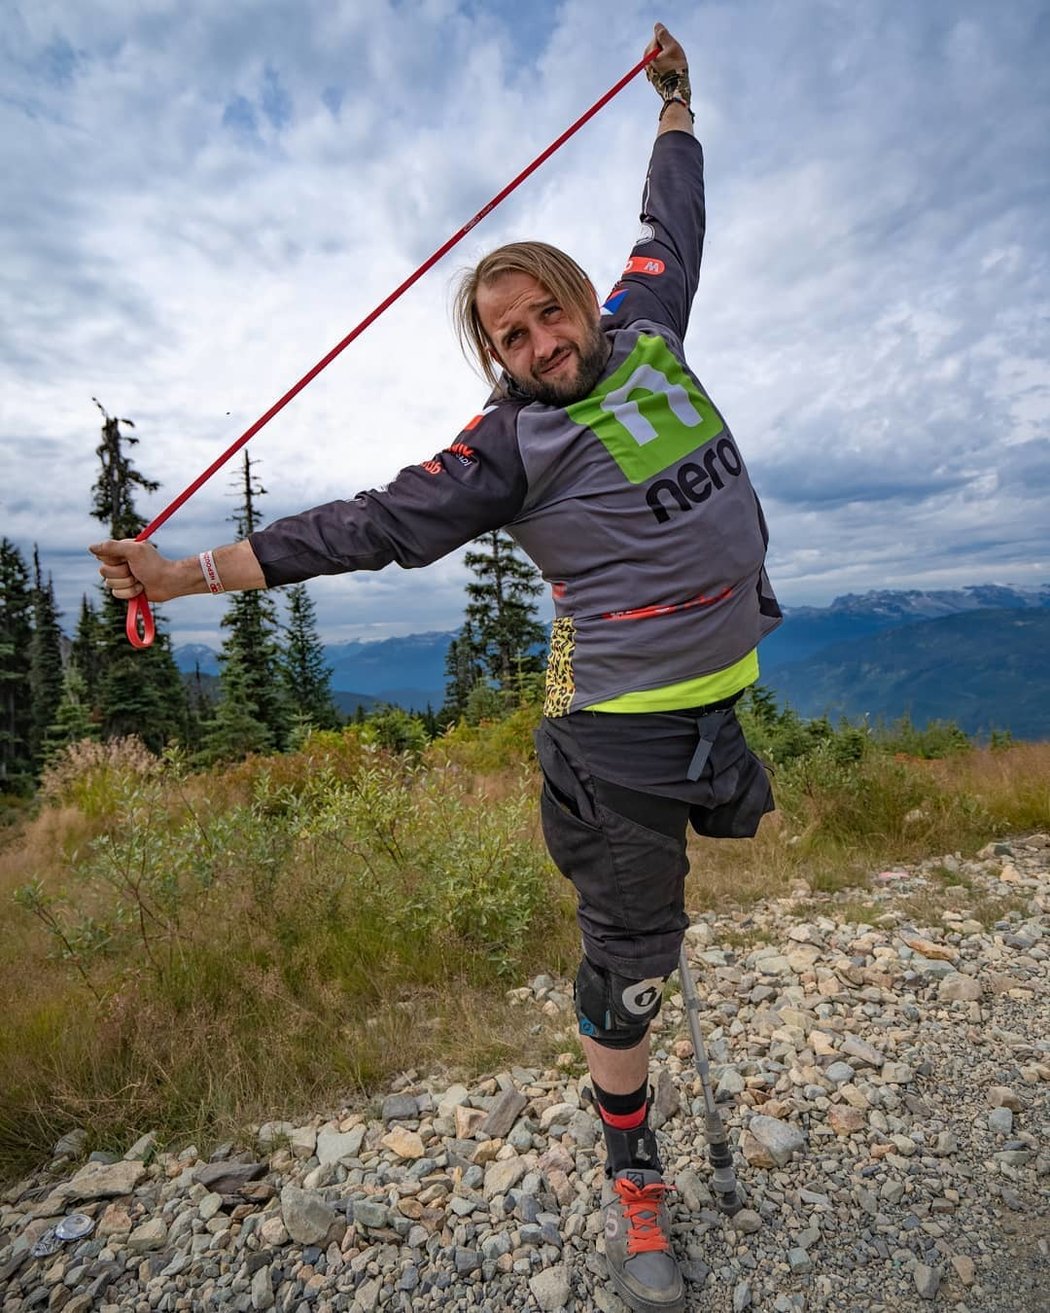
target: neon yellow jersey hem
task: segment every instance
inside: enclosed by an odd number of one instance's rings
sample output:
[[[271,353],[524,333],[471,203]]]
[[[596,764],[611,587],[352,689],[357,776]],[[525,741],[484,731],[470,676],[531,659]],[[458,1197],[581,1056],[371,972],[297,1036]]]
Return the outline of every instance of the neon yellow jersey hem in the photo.
[[[616,713],[636,713],[675,710],[695,706],[703,706],[729,698],[758,680],[759,666],[757,649],[753,649],[747,656],[717,672],[653,689],[628,692],[606,701],[590,704],[582,710]]]

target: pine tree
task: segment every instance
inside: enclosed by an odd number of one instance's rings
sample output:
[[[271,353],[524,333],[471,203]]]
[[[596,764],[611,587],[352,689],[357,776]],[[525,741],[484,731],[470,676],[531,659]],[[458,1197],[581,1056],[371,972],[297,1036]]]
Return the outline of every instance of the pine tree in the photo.
[[[216,759],[236,758],[252,751],[282,750],[287,746],[291,717],[281,666],[280,629],[273,597],[256,589],[232,594],[221,625],[228,631],[220,652],[222,697],[214,720],[205,737],[205,753]],[[240,486],[242,500],[234,518],[239,539],[249,536],[262,522],[255,501],[266,492],[253,476],[251,459],[245,451]]]
[[[300,725],[321,729],[337,727],[342,721],[332,700],[331,685],[331,668],[325,665],[323,645],[317,632],[315,608],[304,583],[289,587],[287,594],[288,614],[281,668],[293,713]]]
[[[70,663],[76,668],[83,682],[83,703],[88,709],[92,721],[96,726],[101,723],[101,694],[104,671],[104,641],[105,633],[102,619],[88,597],[83,595],[80,613],[70,652]]]
[[[220,680],[222,695],[212,719],[203,730],[203,756],[208,761],[236,760],[252,753],[265,753],[275,748],[273,733],[262,718],[258,705],[254,700],[251,675],[246,669],[239,648],[224,645]]]
[[[543,592],[538,572],[532,564],[519,555],[513,540],[499,529],[474,540],[480,550],[467,552],[465,562],[477,577],[477,582],[467,584],[468,604],[465,617],[474,626],[484,667],[505,694],[509,694],[522,674],[539,671],[543,663],[538,650],[545,643],[546,631],[538,619],[534,599]]]
[[[0,792],[26,792],[31,786],[33,761],[30,747],[31,725],[30,654],[32,634],[33,599],[28,569],[18,548],[5,537],[0,544]]]
[[[34,545],[33,629],[29,650],[29,686],[30,722],[29,745],[33,759],[38,764],[43,760],[46,735],[56,713],[61,699],[63,684],[62,638],[52,582],[49,576],[45,586],[41,573],[38,551]]]
[[[97,622],[100,675],[97,691],[98,713],[104,738],[137,734],[151,749],[160,750],[171,740],[184,737],[186,727],[186,695],[162,620],[154,607],[156,637],[150,648],[134,649],[126,638],[126,604],[106,593]],[[159,485],[135,470],[124,448],[137,445],[138,439],[122,431],[120,426],[134,427],[131,421],[109,416],[96,399],[103,417],[102,440],[96,449],[101,470],[93,489],[93,517],[104,523],[113,539],[135,537],[146,524],[134,507],[134,490],[155,491]]]
[[[460,631],[451,641],[447,650],[444,667],[446,676],[445,698],[439,715],[445,724],[460,720],[466,713],[469,698],[475,687],[484,677],[484,669],[481,658],[481,650],[471,621],[467,620]]]
[[[216,705],[210,689],[211,685],[205,683],[198,661],[192,674],[184,677],[187,697],[187,729],[185,743],[193,753],[201,748],[207,731],[214,719],[216,709]]]
[[[63,682],[62,695],[54,718],[45,735],[42,755],[46,761],[66,745],[86,739],[98,737],[98,724],[93,720],[87,692],[86,682],[75,664],[71,661],[67,664]]]

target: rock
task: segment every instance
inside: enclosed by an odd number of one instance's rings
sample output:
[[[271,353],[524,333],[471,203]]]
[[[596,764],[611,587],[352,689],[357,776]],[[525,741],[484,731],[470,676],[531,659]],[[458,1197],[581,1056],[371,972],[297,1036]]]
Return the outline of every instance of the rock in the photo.
[[[382,1103],[381,1119],[386,1123],[397,1120],[417,1120],[420,1114],[418,1102],[415,1096],[404,1093],[395,1093],[386,1097]]]
[[[460,1105],[455,1108],[454,1117],[457,1138],[464,1139],[472,1138],[475,1132],[486,1119],[487,1115],[486,1111],[465,1105]]]
[[[865,1128],[867,1121],[863,1112],[855,1108],[838,1105],[834,1105],[828,1110],[827,1121],[837,1135],[846,1136],[857,1132]]]
[[[686,1168],[675,1176],[674,1183],[680,1204],[689,1212],[698,1213],[713,1202],[711,1193],[697,1171],[692,1168]]]
[[[258,1231],[259,1236],[264,1245],[270,1248],[278,1248],[289,1242],[289,1235],[281,1215],[269,1215],[259,1224]]]
[[[98,1221],[95,1233],[99,1239],[108,1239],[113,1236],[126,1235],[132,1230],[132,1219],[127,1209],[123,1204],[112,1203],[106,1207]]]
[[[1011,1088],[1003,1086],[991,1086],[988,1091],[988,1101],[992,1107],[1005,1107],[1014,1112],[1020,1112],[1024,1105]]]
[[[520,1114],[527,1105],[527,1099],[514,1085],[502,1090],[497,1097],[480,1127],[481,1131],[487,1139],[503,1139],[507,1137]]]
[[[142,1223],[131,1232],[126,1243],[128,1250],[132,1253],[141,1254],[162,1248],[166,1242],[168,1233],[166,1224],[162,1217],[154,1217]]]
[[[469,1100],[469,1091],[463,1084],[452,1084],[436,1103],[439,1116],[450,1119],[454,1114],[455,1107]]]
[[[305,1126],[292,1129],[288,1137],[290,1151],[296,1159],[305,1160],[315,1155],[317,1132],[315,1128],[310,1126]]]
[[[553,1124],[565,1125],[576,1110],[571,1104],[564,1102],[558,1102],[544,1109],[540,1115],[540,1125],[543,1130],[548,1130]]]
[[[538,1273],[529,1279],[529,1288],[539,1307],[545,1313],[552,1313],[568,1305],[570,1293],[570,1282],[568,1269],[561,1263]]]
[[[323,1130],[318,1133],[316,1144],[316,1154],[321,1165],[336,1164],[345,1159],[355,1158],[360,1151],[366,1131],[365,1125],[361,1124],[345,1132]]]
[[[851,1064],[841,1061],[831,1063],[824,1073],[828,1080],[836,1084],[852,1081],[855,1074]]]
[[[979,1001],[983,994],[983,989],[979,981],[969,976],[958,973],[954,973],[941,980],[938,985],[938,996],[940,1000],[945,1002],[964,1001]]]
[[[880,1073],[883,1081],[889,1084],[908,1084],[914,1080],[914,1070],[907,1064],[887,1061],[883,1066]]]
[[[655,1085],[650,1111],[650,1123],[655,1130],[661,1128],[679,1111],[680,1105],[678,1084],[666,1067],[661,1066],[656,1072]]]
[[[268,1264],[257,1269],[251,1279],[251,1305],[254,1310],[266,1310],[272,1307],[275,1302],[270,1268]]]
[[[975,1265],[973,1259],[966,1255],[956,1254],[950,1258],[953,1268],[964,1286],[970,1286],[975,1278]]]
[[[805,1248],[795,1247],[788,1250],[788,1262],[793,1275],[805,1275],[812,1271],[813,1264]]]
[[[146,1174],[146,1167],[141,1161],[119,1161],[111,1164],[89,1162],[68,1181],[58,1186],[52,1195],[68,1202],[85,1202],[131,1195]]]
[[[913,1270],[913,1278],[917,1292],[921,1298],[933,1301],[936,1297],[942,1275],[940,1267],[932,1267],[920,1262],[916,1264]]]
[[[725,1069],[719,1079],[715,1093],[716,1101],[723,1101],[743,1093],[746,1087],[746,1083],[742,1075],[734,1068],[730,1067]]]
[[[483,1194],[486,1200],[505,1194],[523,1178],[526,1169],[524,1161],[519,1156],[491,1163],[486,1166],[484,1175]]]
[[[290,1122],[282,1121],[271,1121],[260,1126],[256,1136],[259,1147],[268,1152],[278,1144],[288,1141],[295,1128]]]
[[[742,1313],[751,1306],[752,1296],[750,1284],[746,1281],[739,1281],[733,1289],[732,1302],[733,1313]]]
[[[399,1127],[395,1128],[382,1137],[381,1144],[402,1159],[411,1160],[422,1159],[425,1155],[426,1151],[419,1133]]]
[[[61,1137],[53,1146],[52,1153],[53,1157],[64,1157],[77,1158],[81,1156],[86,1148],[88,1140],[88,1132],[82,1128],[74,1128]]]
[[[389,1225],[390,1215],[388,1207],[378,1200],[372,1199],[354,1200],[353,1211],[353,1217],[355,1224],[363,1225],[372,1229],[380,1229]]]
[[[267,1173],[267,1163],[245,1163],[217,1162],[202,1164],[193,1171],[193,1180],[211,1192],[221,1195],[237,1194],[248,1184],[258,1180]]]
[[[758,1143],[771,1160],[771,1165],[784,1166],[790,1159],[793,1153],[805,1145],[805,1136],[794,1126],[771,1117],[759,1114],[751,1118],[747,1130],[752,1139]]]
[[[140,1137],[128,1150],[124,1156],[125,1160],[148,1162],[152,1157],[155,1151],[157,1142],[157,1132],[149,1132]]]
[[[308,1192],[292,1185],[285,1185],[281,1192],[280,1198],[282,1219],[290,1237],[299,1244],[325,1246],[329,1241],[329,1236],[338,1229],[340,1237],[345,1230],[345,1222],[337,1218],[331,1205],[320,1195]]]
[[[206,1222],[216,1215],[223,1208],[223,1199],[221,1194],[212,1192],[205,1195],[198,1203],[198,1216]]]
[[[471,1248],[459,1246],[455,1250],[453,1261],[456,1273],[462,1276],[467,1275],[481,1267],[481,1258],[477,1251]]]
[[[734,1229],[743,1234],[754,1234],[760,1231],[763,1225],[761,1215],[754,1210],[745,1208],[740,1211],[733,1216],[730,1223]]]
[[[872,1045],[851,1034],[847,1034],[842,1045],[842,1052],[846,1055],[857,1059],[862,1064],[876,1068],[882,1067],[885,1061],[884,1055]]]
[[[901,932],[898,936],[905,945],[926,959],[954,962],[958,960],[959,952],[952,946],[935,942],[917,935]]]
[[[992,1108],[987,1117],[988,1128],[994,1133],[1005,1136],[1011,1134],[1013,1127],[1013,1113],[1010,1108],[1003,1106]]]

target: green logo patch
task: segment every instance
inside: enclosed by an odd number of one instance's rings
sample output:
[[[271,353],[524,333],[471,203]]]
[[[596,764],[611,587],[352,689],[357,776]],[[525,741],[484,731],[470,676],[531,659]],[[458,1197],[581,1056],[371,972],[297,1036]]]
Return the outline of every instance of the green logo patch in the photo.
[[[718,434],[723,428],[722,418],[659,337],[642,335],[626,361],[585,399],[565,408],[571,419],[594,432],[628,480],[636,485],[653,477]]]

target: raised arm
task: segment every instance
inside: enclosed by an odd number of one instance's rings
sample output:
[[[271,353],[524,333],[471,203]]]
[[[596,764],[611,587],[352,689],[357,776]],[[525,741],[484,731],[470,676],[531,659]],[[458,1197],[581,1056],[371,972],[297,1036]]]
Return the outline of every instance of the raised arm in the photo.
[[[658,23],[649,50],[657,45],[661,52],[646,70],[663,104],[642,198],[642,229],[620,278],[605,302],[603,323],[606,328],[623,327],[644,318],[669,327],[680,340],[686,333],[691,307],[698,284],[705,227],[703,153],[694,136],[687,62],[680,44]]]

